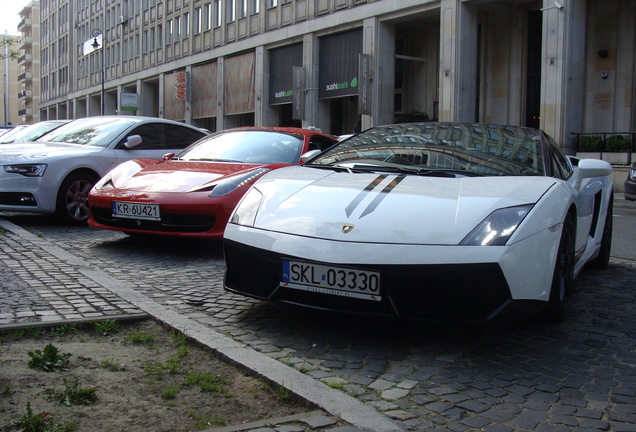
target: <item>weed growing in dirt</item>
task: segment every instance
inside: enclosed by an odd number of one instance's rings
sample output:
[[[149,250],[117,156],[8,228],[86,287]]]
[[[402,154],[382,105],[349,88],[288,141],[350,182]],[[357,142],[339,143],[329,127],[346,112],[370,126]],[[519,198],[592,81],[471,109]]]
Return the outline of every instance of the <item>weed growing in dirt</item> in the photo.
[[[126,339],[129,343],[139,345],[152,345],[155,343],[155,339],[152,334],[141,331],[134,331],[129,333]]]
[[[216,415],[209,417],[203,414],[198,413],[195,409],[190,409],[187,414],[195,420],[193,427],[200,430],[208,429],[211,425],[223,426],[226,424],[225,419],[221,415]]]
[[[117,363],[114,359],[107,359],[103,361],[102,360],[101,365],[102,367],[112,372],[116,372],[125,371],[126,367],[122,364]]]
[[[216,395],[225,395],[226,393],[223,380],[217,376],[207,372],[188,372],[186,375],[185,384],[189,386],[196,385],[199,387],[200,391],[210,393]]]
[[[169,399],[173,399],[175,398],[179,391],[179,386],[177,385],[167,386],[162,392],[161,395],[162,398],[167,400]]]
[[[27,354],[31,357],[31,359],[28,364],[29,367],[42,370],[46,372],[60,371],[67,370],[69,359],[73,354],[67,353],[60,353],[57,347],[51,344],[45,345],[44,351],[36,350]]]
[[[57,391],[50,389],[44,389],[48,400],[56,401],[67,406],[78,405],[87,405],[91,404],[97,400],[96,394],[97,390],[96,388],[80,388],[78,378],[74,376],[74,382],[70,385],[65,378],[63,380],[65,389],[61,391]]]
[[[103,336],[107,336],[115,334],[120,331],[120,325],[117,321],[113,320],[107,320],[93,323],[93,327],[95,331],[103,335]]]
[[[18,427],[20,431],[29,432],[66,432],[74,430],[77,426],[77,422],[65,423],[58,423],[54,422],[52,417],[49,413],[45,412],[34,414],[32,410],[29,401],[26,404],[26,413],[22,416],[14,423],[16,427]]]

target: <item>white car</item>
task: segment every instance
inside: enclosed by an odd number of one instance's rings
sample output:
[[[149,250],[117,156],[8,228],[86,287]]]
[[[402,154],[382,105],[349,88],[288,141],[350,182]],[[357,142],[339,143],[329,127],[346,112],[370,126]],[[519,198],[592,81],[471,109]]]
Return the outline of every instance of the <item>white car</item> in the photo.
[[[478,320],[539,314],[545,321],[556,322],[563,318],[565,302],[573,281],[587,262],[601,268],[608,266],[611,243],[613,186],[609,176],[612,170],[607,161],[567,159],[552,138],[539,130],[520,127],[462,123],[416,123],[374,127],[339,143],[302,166],[285,168],[266,174],[253,185],[236,208],[224,233],[224,250],[227,267],[224,284],[227,290],[243,295],[323,309],[403,317],[413,319]]]
[[[160,158],[167,153],[175,153],[207,135],[203,130],[189,125],[164,119],[136,116],[98,116],[74,120],[50,132],[34,142],[7,144],[0,145],[0,211],[56,214],[62,221],[73,224],[84,224],[88,218],[87,196],[94,184],[103,176],[120,163],[137,158]]]

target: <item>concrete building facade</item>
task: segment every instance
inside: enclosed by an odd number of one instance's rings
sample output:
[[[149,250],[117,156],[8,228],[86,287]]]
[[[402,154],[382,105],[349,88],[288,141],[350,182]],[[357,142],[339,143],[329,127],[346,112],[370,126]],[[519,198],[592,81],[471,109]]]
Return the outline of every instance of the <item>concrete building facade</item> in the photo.
[[[636,0],[376,0],[41,0],[41,119],[74,118],[101,114],[132,113],[170,118],[217,130],[244,125],[282,125],[313,126],[334,134],[351,133],[358,124],[363,128],[389,123],[422,120],[493,122],[541,127],[570,152],[574,150],[574,133],[636,131]]]

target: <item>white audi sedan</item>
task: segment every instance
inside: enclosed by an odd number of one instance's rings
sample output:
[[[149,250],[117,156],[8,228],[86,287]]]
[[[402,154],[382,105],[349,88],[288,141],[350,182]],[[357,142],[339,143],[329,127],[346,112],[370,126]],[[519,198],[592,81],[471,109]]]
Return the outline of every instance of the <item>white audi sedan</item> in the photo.
[[[176,153],[207,134],[205,130],[171,120],[137,116],[99,116],[78,119],[70,122],[41,137],[36,142],[5,144],[0,146],[0,211],[54,214],[62,221],[71,224],[85,224],[88,218],[87,196],[94,184],[111,169],[125,161],[141,158],[160,158],[167,153]]]
[[[322,309],[430,320],[489,320],[499,317],[517,317],[539,314],[546,321],[556,322],[563,318],[566,299],[575,277],[587,263],[600,267],[608,266],[612,231],[612,196],[611,166],[602,160],[579,160],[566,157],[551,137],[540,130],[522,127],[464,123],[414,123],[374,127],[338,143],[300,167],[283,168],[263,175],[248,191],[232,215],[224,233],[224,252],[227,268],[224,284],[227,290],[253,297]]]

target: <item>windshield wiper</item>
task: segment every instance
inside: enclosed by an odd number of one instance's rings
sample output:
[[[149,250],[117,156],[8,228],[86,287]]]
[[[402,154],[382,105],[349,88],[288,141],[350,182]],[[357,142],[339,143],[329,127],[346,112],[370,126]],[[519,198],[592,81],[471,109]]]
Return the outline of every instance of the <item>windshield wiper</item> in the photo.
[[[466,174],[464,171],[450,170],[434,170],[422,168],[399,167],[393,166],[371,165],[355,165],[351,168],[358,171],[378,172],[376,171],[404,174],[418,175],[423,176],[440,177],[455,178],[457,173]]]
[[[353,172],[351,168],[342,166],[334,165],[312,164],[305,164],[302,166],[321,169],[326,169],[335,171],[340,172],[347,172],[351,173]]]
[[[216,158],[198,158],[196,159],[187,159],[190,161],[203,161],[222,162],[240,163],[244,163],[243,161],[237,160],[228,159]]]

